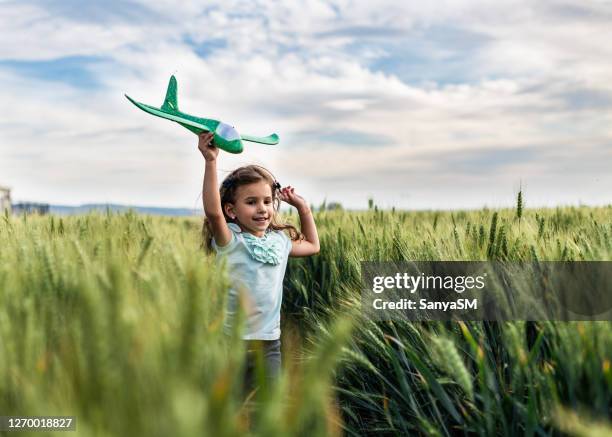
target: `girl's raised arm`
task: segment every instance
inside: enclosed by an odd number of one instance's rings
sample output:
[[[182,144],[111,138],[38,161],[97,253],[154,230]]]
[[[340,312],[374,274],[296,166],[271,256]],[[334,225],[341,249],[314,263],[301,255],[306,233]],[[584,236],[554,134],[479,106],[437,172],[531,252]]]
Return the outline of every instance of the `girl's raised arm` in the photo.
[[[231,232],[225,220],[222,209],[218,188],[216,161],[219,151],[219,149],[212,144],[213,140],[214,134],[210,132],[204,132],[199,135],[198,147],[205,159],[205,168],[203,184],[203,205],[205,214],[211,225],[214,239],[217,246],[222,247],[228,244],[231,240]]]
[[[305,240],[293,241],[290,256],[295,257],[299,257],[310,256],[318,253],[320,249],[320,245],[316,225],[312,213],[305,200],[300,196],[294,192],[294,188],[288,186],[281,190],[280,199],[297,208],[299,214],[301,231],[304,234]]]

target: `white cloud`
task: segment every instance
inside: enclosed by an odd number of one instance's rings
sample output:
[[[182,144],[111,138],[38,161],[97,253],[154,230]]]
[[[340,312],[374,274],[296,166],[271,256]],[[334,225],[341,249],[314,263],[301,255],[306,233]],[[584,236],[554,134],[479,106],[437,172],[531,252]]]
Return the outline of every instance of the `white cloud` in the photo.
[[[0,65],[4,99],[12,108],[3,121],[0,142],[0,183],[14,185],[15,197],[65,203],[96,201],[192,206],[201,185],[202,160],[195,148],[196,137],[177,126],[138,111],[123,98],[123,92],[145,103],[160,104],[169,75],[176,71],[179,82],[179,104],[185,112],[221,119],[234,125],[242,132],[263,136],[277,130],[282,143],[274,148],[246,143],[247,150],[240,156],[223,155],[220,165],[225,169],[253,161],[269,166],[283,180],[304,188],[306,196],[317,203],[324,197],[363,207],[368,190],[384,203],[418,207],[477,206],[510,191],[517,180],[532,181],[529,188],[559,202],[589,201],[602,202],[611,197],[612,179],[596,163],[609,156],[602,151],[612,140],[612,89],[608,79],[612,66],[611,49],[602,42],[611,38],[610,6],[575,2],[525,2],[442,1],[424,4],[311,1],[305,2],[223,2],[202,9],[199,3],[141,2],[163,21],[118,20],[100,23],[55,15],[37,5],[12,2],[0,4],[0,23],[6,36],[0,43],[0,60],[46,60],[70,56],[96,56],[109,61],[92,67],[103,88],[85,89],[15,74]],[[422,36],[446,27],[482,35],[483,41],[466,64],[475,80],[456,84],[411,84],[388,72],[371,70],[371,59],[396,56],[386,45],[417,31]],[[369,138],[381,136],[381,144],[351,146],[333,142],[328,134],[305,144],[300,132],[361,132]],[[529,152],[524,159],[499,165],[495,174],[466,171],[480,163],[476,158],[461,161],[460,156],[508,157],[513,155],[490,155],[487,151]],[[450,42],[432,46],[430,56],[441,62],[463,52]],[[205,59],[198,56],[189,42],[205,46],[210,39],[227,41]],[[356,58],[346,48],[367,39],[371,42]],[[581,173],[578,159],[592,168],[588,174]],[[459,159],[460,169],[450,166]]]

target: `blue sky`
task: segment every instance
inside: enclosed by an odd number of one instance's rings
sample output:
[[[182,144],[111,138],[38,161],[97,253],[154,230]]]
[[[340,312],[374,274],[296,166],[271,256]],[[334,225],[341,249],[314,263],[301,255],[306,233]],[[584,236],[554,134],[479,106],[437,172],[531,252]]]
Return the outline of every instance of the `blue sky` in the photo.
[[[337,201],[349,207],[365,207],[370,196],[382,207],[415,208],[466,208],[512,205],[520,183],[525,190],[527,205],[608,204],[612,197],[612,81],[612,48],[604,42],[612,39],[612,3],[601,1],[486,1],[372,2],[346,0],[291,2],[183,2],[179,9],[173,1],[0,1],[0,74],[2,98],[8,108],[0,122],[0,185],[12,187],[14,199],[76,205],[95,201],[199,208],[203,161],[196,148],[196,136],[177,125],[146,115],[129,104],[123,93],[150,104],[161,104],[169,76],[175,73],[179,84],[179,103],[185,112],[226,121],[245,133],[263,136],[276,131],[282,139],[277,147],[249,144],[242,155],[221,154],[220,177],[240,164],[257,163],[268,167],[282,183],[294,185],[310,202]]]

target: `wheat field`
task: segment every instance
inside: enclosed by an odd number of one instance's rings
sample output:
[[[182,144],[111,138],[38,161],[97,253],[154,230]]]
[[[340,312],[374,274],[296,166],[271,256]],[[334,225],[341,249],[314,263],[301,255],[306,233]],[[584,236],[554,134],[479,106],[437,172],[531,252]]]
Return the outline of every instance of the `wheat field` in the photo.
[[[610,261],[612,254],[612,206],[524,209],[520,208],[449,212],[414,212],[372,209],[360,212],[316,211],[322,251],[315,257],[290,260],[286,274],[282,317],[284,373],[278,386],[253,400],[243,400],[240,389],[244,352],[235,332],[230,339],[221,333],[228,277],[201,248],[201,219],[153,217],[134,213],[96,213],[80,216],[1,216],[0,226],[0,415],[74,415],[79,436],[102,436],[375,435],[610,435],[612,431],[612,322],[373,322],[363,317],[360,308],[360,261],[443,260],[521,260]],[[62,432],[36,432],[31,435],[67,435]]]

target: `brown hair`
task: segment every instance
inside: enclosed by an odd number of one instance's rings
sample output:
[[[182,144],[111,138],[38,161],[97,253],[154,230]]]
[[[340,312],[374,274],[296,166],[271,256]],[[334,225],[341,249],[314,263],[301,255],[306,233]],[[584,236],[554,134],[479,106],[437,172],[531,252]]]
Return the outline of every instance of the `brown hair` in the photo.
[[[219,190],[222,212],[227,223],[235,223],[236,221],[227,216],[224,208],[226,204],[235,202],[235,197],[238,187],[262,181],[269,183],[272,194],[274,208],[275,212],[279,210],[281,201],[278,195],[280,187],[271,173],[263,167],[255,165],[248,165],[236,169],[226,176],[221,185]],[[269,228],[276,230],[288,230],[291,240],[299,240],[304,239],[304,235],[296,229],[296,227],[287,223],[278,223],[276,213],[269,224]],[[208,252],[212,252],[212,244],[213,234],[209,219],[205,217],[202,229],[202,237],[203,241],[202,245]]]

